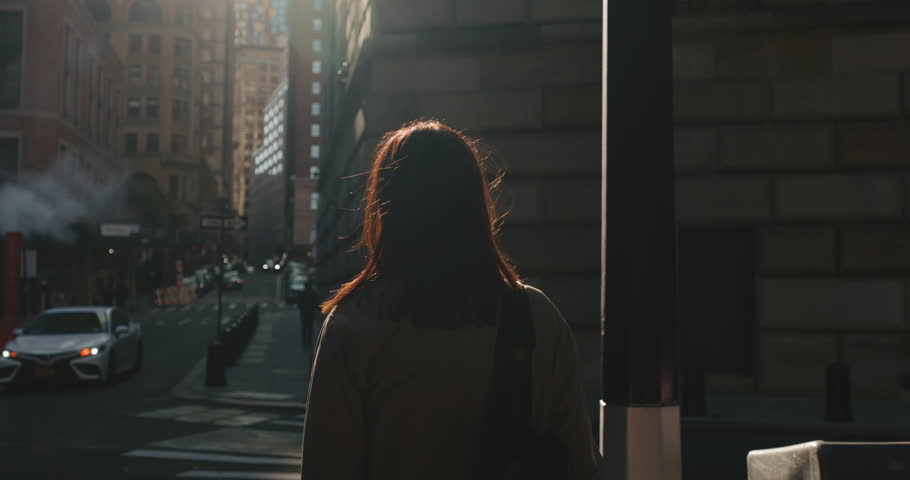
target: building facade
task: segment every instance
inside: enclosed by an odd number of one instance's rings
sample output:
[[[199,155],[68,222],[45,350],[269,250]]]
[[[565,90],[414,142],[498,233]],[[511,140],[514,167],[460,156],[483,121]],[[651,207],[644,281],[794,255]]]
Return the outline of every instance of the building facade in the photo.
[[[326,60],[328,38],[326,25],[332,17],[329,3],[324,4],[322,0],[308,0],[293,3],[289,12],[291,31],[289,54],[289,87],[288,100],[291,106],[288,116],[288,161],[291,190],[289,196],[292,208],[289,245],[294,250],[302,253],[315,247],[318,209],[321,202],[317,186],[320,176],[324,130],[326,126],[325,96],[329,67]]]
[[[288,24],[287,20],[288,0],[236,0],[234,5],[236,18],[235,31],[235,44],[239,45],[268,47],[282,44],[288,37]]]
[[[229,114],[229,78],[226,74],[230,55],[228,5],[225,1],[204,0],[191,3],[169,0],[89,0],[98,22],[102,24],[110,41],[126,65],[128,82],[123,126],[122,149],[133,173],[153,179],[167,197],[174,212],[168,223],[170,230],[197,231],[200,211],[212,209],[215,195],[226,193],[223,186],[229,185],[230,158],[224,154],[231,137],[223,119]]]
[[[235,211],[244,216],[249,205],[248,192],[248,184],[251,178],[253,155],[263,144],[264,132],[263,113],[271,96],[279,85],[284,82],[287,74],[287,60],[286,49],[282,46],[236,46],[234,94],[235,113],[232,122],[236,148],[233,152],[232,195]]]
[[[908,8],[891,2],[765,1],[741,2],[677,1],[674,27],[675,142],[680,321],[683,326],[683,362],[702,364],[709,391],[817,396],[825,391],[826,365],[840,361],[849,365],[855,396],[896,398],[909,383],[910,267],[907,185],[910,165],[907,89]],[[362,265],[360,255],[347,253],[356,237],[362,179],[381,134],[415,118],[430,117],[446,121],[489,144],[491,158],[508,172],[499,197],[503,210],[510,209],[500,240],[525,279],[549,293],[576,332],[586,382],[595,399],[600,382],[601,118],[602,3],[584,0],[488,2],[442,0],[387,3],[338,0],[332,9],[331,71],[339,73],[329,84],[327,134],[321,171],[317,250],[319,286],[326,291],[349,279]],[[292,102],[298,114],[306,108]]]
[[[288,201],[289,183],[286,154],[287,92],[287,81],[283,81],[273,92],[264,111],[262,121],[264,136],[261,146],[254,154],[254,158],[250,188],[250,205],[248,233],[250,245],[249,258],[254,265],[287,251],[288,241],[290,205]]]
[[[129,213],[118,195],[129,166],[119,155],[127,85],[125,66],[106,40],[103,32],[82,0],[0,0],[0,182],[0,233],[19,232],[24,238],[24,248],[34,252],[37,270],[24,275],[25,313],[31,313],[50,304],[50,294],[59,293],[74,301],[87,302],[97,294],[96,280],[115,271],[114,256],[86,244],[84,240],[97,234],[97,225],[107,220],[122,218]],[[1,267],[19,272],[19,265]]]

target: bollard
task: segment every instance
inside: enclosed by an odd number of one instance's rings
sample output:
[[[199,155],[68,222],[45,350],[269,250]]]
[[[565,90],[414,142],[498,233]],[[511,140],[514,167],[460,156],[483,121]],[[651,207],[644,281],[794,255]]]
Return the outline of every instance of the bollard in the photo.
[[[208,345],[206,371],[206,377],[205,386],[224,386],[226,383],[225,371],[224,352],[223,345],[216,340]]]
[[[850,389],[849,370],[847,365],[839,362],[828,365],[826,375],[825,420],[835,422],[852,422],[851,394]]]

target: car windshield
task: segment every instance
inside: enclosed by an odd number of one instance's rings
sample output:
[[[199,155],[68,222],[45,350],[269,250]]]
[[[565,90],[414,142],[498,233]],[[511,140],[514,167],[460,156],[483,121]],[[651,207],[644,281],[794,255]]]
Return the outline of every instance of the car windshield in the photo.
[[[57,313],[45,313],[38,316],[23,330],[23,334],[35,335],[48,334],[69,334],[92,333],[103,333],[102,324],[100,316],[93,312],[59,312]]]

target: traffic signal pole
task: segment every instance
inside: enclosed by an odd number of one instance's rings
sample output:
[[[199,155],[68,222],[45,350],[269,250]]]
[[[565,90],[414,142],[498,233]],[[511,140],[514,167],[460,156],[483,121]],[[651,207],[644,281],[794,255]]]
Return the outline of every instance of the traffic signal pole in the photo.
[[[217,311],[214,341],[209,344],[207,352],[206,386],[222,386],[226,385],[224,350],[220,340],[223,309],[222,295],[223,291],[224,251],[224,224],[227,219],[226,199],[220,197],[219,202],[220,216],[218,250],[218,258],[216,262],[217,274]]]
[[[604,3],[604,28],[602,192],[602,390],[600,434],[601,451],[605,457],[604,477],[613,480],[681,480],[680,418],[678,380],[678,336],[676,286],[676,237],[674,196],[671,2],[663,0],[617,1]]]

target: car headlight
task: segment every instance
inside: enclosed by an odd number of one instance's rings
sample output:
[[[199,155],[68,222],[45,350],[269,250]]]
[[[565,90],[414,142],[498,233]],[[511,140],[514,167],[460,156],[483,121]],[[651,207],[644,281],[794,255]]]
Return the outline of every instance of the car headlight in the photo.
[[[275,267],[276,270],[280,270],[281,269],[281,265],[280,264],[276,264]]]
[[[17,354],[15,351],[3,350],[1,355],[4,358],[16,358]]]
[[[80,357],[84,357],[96,355],[104,351],[106,346],[102,344],[102,345],[95,347],[85,348],[81,349],[79,353]]]
[[[265,270],[268,270],[269,268],[270,267],[266,264],[263,264],[262,268]]]

